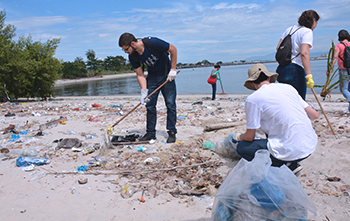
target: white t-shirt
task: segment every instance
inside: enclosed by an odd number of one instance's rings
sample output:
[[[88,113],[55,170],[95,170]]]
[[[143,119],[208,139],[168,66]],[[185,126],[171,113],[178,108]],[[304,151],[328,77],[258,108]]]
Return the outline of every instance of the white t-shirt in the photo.
[[[275,158],[286,161],[291,161],[303,158],[314,152],[317,145],[317,136],[314,130],[305,110],[304,110],[308,105],[299,95],[297,91],[291,85],[279,83],[273,83],[268,85],[264,85],[256,91],[246,98],[245,108],[247,121],[247,129],[256,129],[261,128],[268,136],[268,143],[267,145],[270,152]]]
[[[303,26],[297,25],[287,28],[287,29],[283,34],[281,38],[282,39],[283,39],[289,34],[291,27],[292,29],[291,34],[296,30],[298,30],[291,36],[292,46],[292,54],[291,58],[293,59],[292,62],[304,68],[302,64],[301,55],[300,57],[301,44],[306,44],[310,45],[310,47],[309,51],[311,51],[313,46],[313,34],[312,30]],[[296,29],[300,28],[299,30]]]

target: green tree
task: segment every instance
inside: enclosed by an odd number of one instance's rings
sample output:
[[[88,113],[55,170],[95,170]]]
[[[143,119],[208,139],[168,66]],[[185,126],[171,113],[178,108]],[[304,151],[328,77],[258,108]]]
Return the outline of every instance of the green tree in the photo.
[[[25,37],[21,36],[17,42],[11,39],[15,36],[15,27],[11,25],[4,25],[6,16],[5,10],[0,13],[0,43],[1,47],[0,54],[0,83],[1,97],[8,97],[16,99],[20,97],[37,97],[46,98],[52,95],[54,83],[58,76],[58,72],[61,66],[59,60],[53,56],[60,41],[60,39],[49,40],[45,43],[38,42],[33,42],[31,36]]]
[[[74,61],[76,63],[84,63],[85,64],[82,57],[76,57]]]
[[[87,68],[90,70],[95,70],[96,68],[96,54],[94,50],[92,49],[88,49],[85,54],[87,57]]]
[[[7,89],[8,85],[5,84],[9,82],[10,82],[10,77],[9,75],[11,67],[10,68],[9,62],[16,58],[15,53],[16,50],[14,42],[11,39],[17,35],[15,34],[16,28],[12,25],[5,25],[6,13],[5,11],[0,11],[0,96],[1,100],[4,98],[8,97],[6,93],[7,93],[6,87]]]
[[[61,77],[65,79],[69,79],[82,78],[87,76],[87,71],[86,66],[84,62],[79,62],[73,61],[75,62],[63,62],[62,65],[61,73]]]
[[[110,71],[118,71],[120,70],[125,66],[126,60],[124,57],[120,56],[107,56],[104,61],[104,66],[105,70]]]

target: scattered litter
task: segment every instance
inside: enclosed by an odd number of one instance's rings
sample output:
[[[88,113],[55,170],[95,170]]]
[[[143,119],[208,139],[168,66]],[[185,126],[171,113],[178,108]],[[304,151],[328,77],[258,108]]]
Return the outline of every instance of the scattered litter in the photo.
[[[83,147],[82,151],[83,155],[87,155],[91,153],[95,152],[95,149],[93,145],[89,145],[88,147]]]
[[[22,167],[22,170],[27,172],[32,171],[35,169],[34,165],[33,164],[25,167]]]
[[[10,152],[8,148],[1,148],[0,151],[0,153],[9,153]]]
[[[81,177],[78,179],[78,183],[81,184],[86,184],[88,182],[88,178]]]
[[[203,101],[194,101],[193,100],[192,105],[200,104],[201,106],[203,103]]]
[[[98,122],[99,120],[95,118],[91,117],[89,117],[88,121],[94,122]]]
[[[178,117],[179,120],[182,120],[186,118],[186,116],[182,114],[179,114]]]
[[[100,159],[101,158],[96,157],[95,156],[94,161],[89,162],[89,166],[93,167],[102,166],[103,166],[108,162]]]
[[[81,145],[81,141],[77,138],[65,138],[61,140],[60,140],[58,144],[57,149],[63,148],[66,149],[70,149],[74,147],[80,147]]]
[[[148,149],[147,148],[142,146],[138,146],[140,147],[137,147],[137,151],[144,152]]]
[[[93,105],[92,103],[92,107],[101,107],[102,105],[94,103]]]
[[[160,162],[160,158],[158,157],[150,157],[143,161],[145,164],[152,163],[159,163]]]
[[[120,192],[122,197],[125,198],[131,198],[135,192],[135,188],[132,185],[128,184],[126,185],[125,185],[122,187]]]
[[[29,166],[33,164],[34,165],[44,165],[48,163],[50,163],[50,159],[47,157],[20,157],[16,159],[16,165],[19,167],[25,167]]]
[[[139,136],[138,134],[131,134],[129,135],[121,136],[117,135],[119,136],[113,136],[111,140],[111,142],[133,142],[138,141],[136,140],[140,137]]]
[[[5,113],[5,117],[9,117],[16,116],[15,113],[10,113],[9,111],[6,115]]]
[[[77,171],[81,172],[86,171],[88,171],[89,166],[79,166],[77,169]]]
[[[207,142],[203,144],[203,148],[206,148],[211,150],[215,150],[215,145],[212,143],[208,141]]]
[[[50,121],[50,122],[43,124],[39,126],[40,131],[42,131],[48,128],[56,127],[61,121],[67,121],[67,117],[62,117],[61,115],[60,119]]]
[[[72,147],[71,151],[72,150],[74,152],[80,152],[84,149],[83,148],[79,147]]]

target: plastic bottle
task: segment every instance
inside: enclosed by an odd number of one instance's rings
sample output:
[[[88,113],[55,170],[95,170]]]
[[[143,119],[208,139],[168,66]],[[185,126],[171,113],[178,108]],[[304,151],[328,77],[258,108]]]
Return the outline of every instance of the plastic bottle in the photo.
[[[121,196],[124,198],[131,198],[135,192],[135,188],[129,184],[128,184],[126,185],[125,185],[122,187],[120,193],[121,191]]]

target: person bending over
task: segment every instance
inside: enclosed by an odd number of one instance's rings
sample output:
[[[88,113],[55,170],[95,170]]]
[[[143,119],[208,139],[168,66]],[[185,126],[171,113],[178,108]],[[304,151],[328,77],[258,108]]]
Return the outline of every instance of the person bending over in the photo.
[[[177,115],[176,108],[176,87],[175,80],[176,76],[177,50],[175,46],[165,41],[155,37],[149,37],[145,40],[137,40],[131,33],[123,33],[119,39],[119,45],[125,53],[129,54],[129,60],[137,75],[137,79],[141,89],[141,103],[146,104],[147,114],[147,123],[146,134],[139,141],[147,141],[152,139],[156,139],[156,131],[157,113],[156,106],[159,93],[161,90],[167,109],[167,122],[166,126],[168,133],[167,143],[174,143],[176,140],[176,135],[177,131],[176,126]],[[169,80],[162,88],[153,94],[150,98],[145,100],[145,98],[163,83],[167,80]],[[146,80],[143,68],[141,68],[141,63],[148,66],[148,75]],[[170,53],[170,60],[167,53]]]

